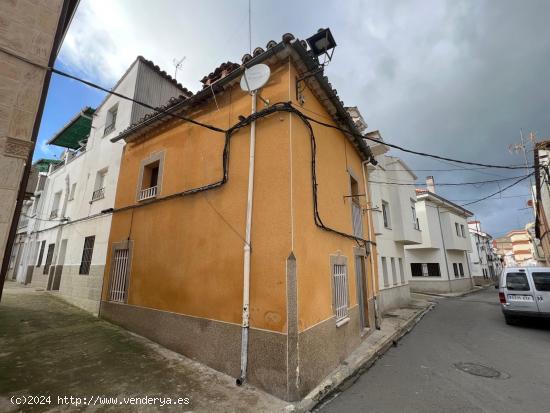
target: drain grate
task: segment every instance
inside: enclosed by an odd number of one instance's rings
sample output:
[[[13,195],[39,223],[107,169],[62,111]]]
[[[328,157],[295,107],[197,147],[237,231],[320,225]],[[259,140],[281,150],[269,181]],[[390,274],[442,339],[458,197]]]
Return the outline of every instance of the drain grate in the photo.
[[[477,363],[466,362],[454,363],[455,368],[464,372],[477,376],[488,378],[500,378],[502,374],[497,370],[493,368]]]

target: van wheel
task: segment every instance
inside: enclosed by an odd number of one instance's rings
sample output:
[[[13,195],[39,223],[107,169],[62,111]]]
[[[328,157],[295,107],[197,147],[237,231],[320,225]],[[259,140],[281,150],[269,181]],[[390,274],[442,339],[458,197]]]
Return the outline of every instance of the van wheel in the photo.
[[[516,324],[516,318],[509,315],[504,315],[505,321],[507,325],[512,325]]]

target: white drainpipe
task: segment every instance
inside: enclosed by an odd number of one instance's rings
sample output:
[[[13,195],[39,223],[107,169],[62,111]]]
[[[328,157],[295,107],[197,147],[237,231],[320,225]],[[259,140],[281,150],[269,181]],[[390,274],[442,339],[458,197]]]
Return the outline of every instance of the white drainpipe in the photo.
[[[251,241],[252,214],[254,182],[254,166],[255,148],[256,128],[255,119],[251,123],[248,184],[245,239],[244,250],[243,288],[242,323],[241,360],[241,369],[240,376],[236,381],[237,385],[242,385],[246,379],[247,371],[249,325],[250,271],[251,249],[250,245]],[[256,113],[256,92],[252,92],[252,114]]]
[[[378,304],[375,285],[378,281],[378,274],[375,273],[374,260],[373,261],[372,247],[373,246],[369,245],[369,260],[371,269],[371,273],[373,288],[373,295],[375,319],[375,327],[380,330],[380,317]],[[367,183],[367,175],[365,171],[366,165],[371,161],[362,161],[362,172],[364,184],[364,188],[366,200],[366,204],[369,211],[367,211],[367,221],[368,227],[367,236],[367,240],[371,242],[371,232],[373,227],[372,225],[370,209],[372,209],[372,205],[368,206],[371,201],[370,191],[370,187]],[[368,286],[368,279],[367,284]],[[367,299],[368,302],[368,296]]]

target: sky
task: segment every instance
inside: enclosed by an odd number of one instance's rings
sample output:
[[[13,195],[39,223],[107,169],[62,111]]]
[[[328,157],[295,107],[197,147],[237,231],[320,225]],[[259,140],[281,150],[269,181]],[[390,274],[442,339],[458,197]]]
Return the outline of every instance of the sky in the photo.
[[[469,161],[506,165],[522,165],[523,154],[509,152],[509,145],[520,143],[520,129],[526,137],[533,131],[539,140],[550,136],[550,83],[547,76],[550,63],[550,25],[546,23],[550,12],[550,2],[533,0],[521,2],[512,0],[462,0],[322,1],[251,0],[251,47],[264,47],[270,39],[278,41],[288,31],[303,40],[322,27],[330,27],[337,44],[333,57],[325,72],[346,106],[358,106],[371,130],[379,130],[385,141],[416,150]],[[139,54],[173,74],[175,60],[185,59],[177,75],[178,81],[194,92],[201,88],[200,79],[224,61],[240,62],[241,56],[249,50],[248,0],[221,1],[148,0],[82,0],[63,44],[55,67],[110,88]],[[60,150],[44,143],[82,108],[99,104],[104,94],[73,81],[53,75],[41,126],[35,158],[59,156]],[[529,185],[527,180],[494,199],[467,206],[482,223],[482,229],[497,237],[533,221],[533,214],[526,204],[529,197]],[[525,170],[471,169],[393,150],[390,155],[402,157],[422,183],[427,175],[434,175],[436,183],[481,181],[525,175]],[[436,186],[436,193],[460,204],[491,194],[513,181],[500,183],[454,187]],[[529,142],[527,155],[531,163],[533,153]]]

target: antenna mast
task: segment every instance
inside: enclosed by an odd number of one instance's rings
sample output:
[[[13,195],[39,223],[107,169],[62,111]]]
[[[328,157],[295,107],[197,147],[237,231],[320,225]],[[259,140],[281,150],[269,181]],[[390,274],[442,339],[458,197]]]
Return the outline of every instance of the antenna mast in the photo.
[[[177,71],[181,69],[186,58],[186,56],[184,56],[179,60],[178,60],[174,58],[173,60],[174,68],[175,66],[174,79],[178,80],[177,79]]]

